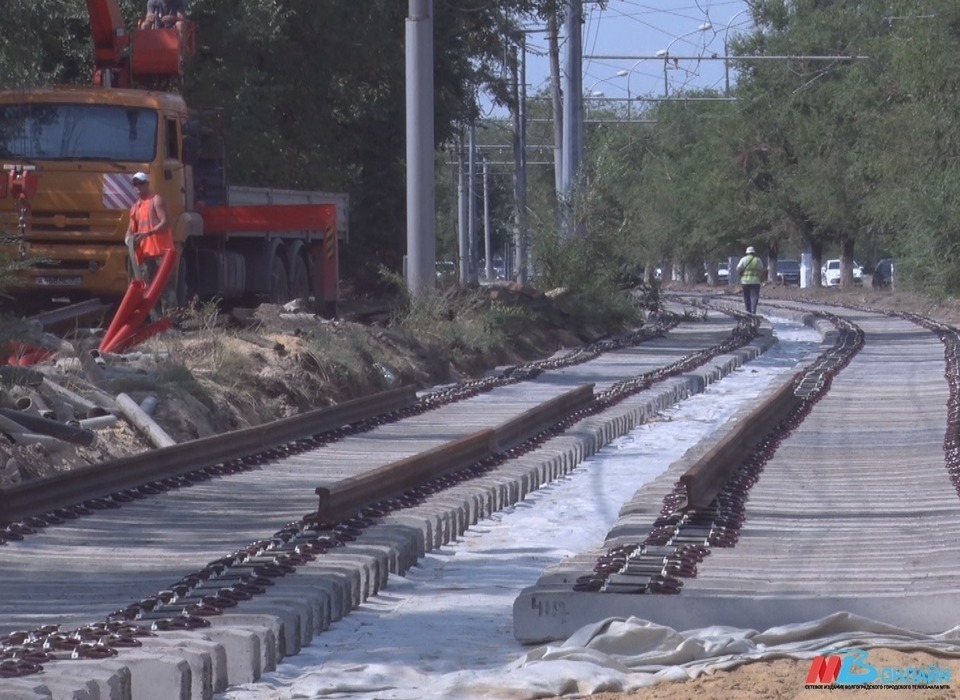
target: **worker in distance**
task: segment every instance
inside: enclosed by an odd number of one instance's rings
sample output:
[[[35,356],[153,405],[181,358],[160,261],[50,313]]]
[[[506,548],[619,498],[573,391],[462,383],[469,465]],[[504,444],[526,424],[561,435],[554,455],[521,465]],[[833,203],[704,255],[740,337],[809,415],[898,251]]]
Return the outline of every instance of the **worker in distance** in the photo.
[[[178,33],[181,45],[185,39],[186,5],[185,0],[148,0],[146,17],[140,24],[140,29],[151,29],[175,27]]]
[[[744,257],[738,262],[737,269],[740,280],[746,313],[756,314],[765,267],[763,260],[757,255],[754,246],[747,246]]]

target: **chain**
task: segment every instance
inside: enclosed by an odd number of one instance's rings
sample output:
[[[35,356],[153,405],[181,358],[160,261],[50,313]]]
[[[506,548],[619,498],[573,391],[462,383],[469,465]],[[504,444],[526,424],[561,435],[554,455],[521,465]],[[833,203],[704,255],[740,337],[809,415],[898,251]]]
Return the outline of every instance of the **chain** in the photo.
[[[20,205],[18,251],[19,257],[22,261],[26,256],[27,252],[26,241],[26,236],[28,209],[27,199],[21,195]]]

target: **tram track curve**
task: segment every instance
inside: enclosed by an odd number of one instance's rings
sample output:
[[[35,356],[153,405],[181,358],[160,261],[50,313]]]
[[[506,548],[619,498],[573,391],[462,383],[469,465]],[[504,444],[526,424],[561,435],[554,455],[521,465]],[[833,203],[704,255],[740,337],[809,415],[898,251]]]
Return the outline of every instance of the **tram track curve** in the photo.
[[[839,328],[833,347],[813,366],[796,374],[776,427],[763,424],[765,406],[738,418],[739,455],[728,464],[737,471],[712,502],[691,505],[686,479],[730,443],[730,432],[698,459],[684,460],[625,506],[603,549],[556,566],[518,598],[514,607],[514,630],[526,644],[564,638],[587,619],[578,611],[589,609],[590,620],[627,613],[677,628],[715,624],[761,628],[809,619],[842,609],[924,631],[940,630],[940,611],[952,593],[944,581],[943,543],[935,538],[912,545],[911,568],[878,575],[875,553],[890,547],[911,547],[909,535],[919,518],[928,532],[930,518],[949,518],[957,507],[957,328],[924,317],[855,305],[774,301],[763,304],[764,314],[789,317],[817,313],[833,316],[842,324],[865,323],[871,331]],[[900,442],[899,459],[884,470],[882,453],[869,460],[840,449],[836,435]],[[834,402],[831,393],[834,378],[845,375],[854,356],[866,347],[869,351]],[[881,372],[872,378],[882,390],[863,385],[865,404],[851,406],[851,381],[866,381],[874,365]],[[941,344],[944,382],[938,388],[933,348]],[[944,422],[940,455],[931,436],[936,417]],[[752,534],[744,551],[741,528],[748,525]],[[886,383],[902,387],[907,393],[890,395]],[[897,488],[904,496],[892,499],[884,488]],[[758,484],[763,487],[758,501],[751,495]],[[866,534],[856,537],[859,516]],[[837,411],[852,410],[850,422]],[[714,561],[714,552],[733,552]],[[761,479],[773,461],[774,473]],[[675,603],[653,594],[668,593]],[[904,529],[885,531],[895,522]],[[883,373],[904,371],[904,378]],[[551,611],[563,609],[563,620]],[[902,600],[902,613],[892,601]],[[930,562],[928,571],[916,562]]]
[[[176,584],[115,613],[106,620],[65,633],[62,629],[41,628],[6,639],[5,658],[11,671],[29,669],[29,663],[40,666],[68,655],[74,658],[99,658],[112,655],[106,650],[136,646],[140,635],[161,633],[165,630],[202,629],[206,612],[206,619],[238,606],[264,592],[276,581],[319,556],[355,541],[372,519],[380,518],[387,511],[374,509],[366,513],[358,513],[354,518],[336,522],[319,522],[314,518],[297,522],[251,544],[247,552],[236,551],[226,557],[210,562],[199,577],[186,576]],[[703,353],[692,353],[690,357],[672,364],[671,371],[678,375],[694,366],[693,356]],[[632,390],[650,386],[652,378],[649,374],[629,379]],[[37,643],[45,636],[50,651],[37,650]],[[145,629],[145,621],[158,629]],[[375,590],[378,583],[372,582],[368,588]],[[572,416],[568,420],[580,420],[583,416]],[[177,611],[175,616],[165,615],[171,611]],[[305,531],[312,530],[306,538]]]

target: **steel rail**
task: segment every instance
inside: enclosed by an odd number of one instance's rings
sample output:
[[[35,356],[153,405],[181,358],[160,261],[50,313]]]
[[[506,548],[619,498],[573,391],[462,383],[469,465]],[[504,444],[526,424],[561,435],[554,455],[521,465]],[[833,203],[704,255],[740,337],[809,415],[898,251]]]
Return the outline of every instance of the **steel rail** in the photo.
[[[794,381],[789,381],[768,398],[750,414],[749,418],[740,422],[691,466],[679,479],[685,493],[686,503],[679,510],[695,509],[699,510],[708,508],[730,479],[765,436],[773,430],[799,406],[801,398],[796,395]]]
[[[360,474],[314,489],[319,501],[316,520],[320,523],[334,523],[354,516],[366,506],[393,497],[430,480],[448,473],[460,471],[489,457],[493,453],[494,430],[486,429],[444,444],[432,449]]]
[[[505,452],[560,423],[569,417],[593,405],[596,400],[594,383],[589,383],[545,402],[494,428],[494,452]]]
[[[319,499],[317,522],[332,523],[354,517],[366,507],[408,491],[446,474],[456,473],[526,442],[561,423],[569,417],[595,404],[594,386],[591,382],[547,401],[492,429],[482,430],[421,453],[399,460],[367,472],[316,488],[315,492]]]
[[[416,390],[412,387],[403,387],[262,425],[200,439],[100,464],[83,467],[47,478],[30,481],[0,489],[0,523],[7,524],[154,482],[176,477],[238,459],[314,434],[335,429],[377,415],[406,408],[416,403]]]

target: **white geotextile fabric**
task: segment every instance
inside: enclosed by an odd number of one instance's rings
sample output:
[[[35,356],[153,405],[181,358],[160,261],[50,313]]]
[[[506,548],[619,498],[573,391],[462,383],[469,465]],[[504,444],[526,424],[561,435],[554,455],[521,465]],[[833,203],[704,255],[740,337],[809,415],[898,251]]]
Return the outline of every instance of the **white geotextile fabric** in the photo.
[[[632,691],[666,681],[690,680],[706,673],[730,669],[749,662],[782,658],[808,659],[823,650],[852,647],[888,648],[911,652],[925,651],[941,656],[960,657],[960,626],[935,636],[921,634],[863,617],[841,612],[808,623],[784,625],[763,631],[715,626],[681,632],[637,618],[611,618],[582,628],[563,643],[538,647],[507,667],[495,672],[473,672],[447,675],[430,684],[425,697],[494,698],[521,700],[558,695]]]

